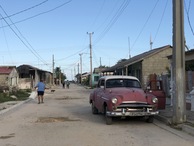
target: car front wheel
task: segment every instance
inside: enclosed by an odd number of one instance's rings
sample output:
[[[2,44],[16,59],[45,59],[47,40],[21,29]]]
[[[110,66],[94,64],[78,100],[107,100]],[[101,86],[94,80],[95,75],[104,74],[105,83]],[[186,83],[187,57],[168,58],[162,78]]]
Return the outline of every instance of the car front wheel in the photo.
[[[106,111],[107,113],[107,106],[105,106],[104,109],[104,113],[106,121],[106,122],[107,125],[111,125],[112,123],[112,117],[108,116],[107,117]]]
[[[95,106],[93,102],[92,103],[91,105],[92,109],[92,113],[94,114],[98,114],[98,110]]]
[[[146,120],[146,122],[151,123],[153,123],[154,119],[154,117],[153,116],[149,116]]]

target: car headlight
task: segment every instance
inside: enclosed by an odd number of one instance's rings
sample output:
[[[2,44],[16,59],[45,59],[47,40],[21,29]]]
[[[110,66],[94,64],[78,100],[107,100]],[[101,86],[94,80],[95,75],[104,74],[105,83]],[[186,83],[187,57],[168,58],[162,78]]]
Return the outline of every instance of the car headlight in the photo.
[[[116,104],[118,100],[116,99],[118,98],[113,97],[112,99],[112,103],[115,104]]]
[[[152,100],[153,103],[158,103],[158,99],[155,97],[153,97]]]

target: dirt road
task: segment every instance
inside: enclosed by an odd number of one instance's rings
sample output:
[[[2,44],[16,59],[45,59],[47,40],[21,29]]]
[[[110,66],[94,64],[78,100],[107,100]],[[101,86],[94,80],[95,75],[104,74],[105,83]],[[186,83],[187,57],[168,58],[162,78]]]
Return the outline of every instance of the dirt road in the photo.
[[[103,115],[92,115],[90,106],[88,101],[90,90],[77,85],[71,84],[70,89],[65,89],[59,88],[53,93],[47,92],[45,96],[45,104],[37,104],[37,99],[31,101],[22,105],[19,107],[7,113],[0,116],[0,146],[125,146],[123,145],[132,146],[166,146],[164,145],[173,146],[193,146],[194,141],[193,137],[182,132],[170,128],[156,121],[151,124],[137,119],[123,120],[118,119],[113,122],[113,125],[106,125]]]

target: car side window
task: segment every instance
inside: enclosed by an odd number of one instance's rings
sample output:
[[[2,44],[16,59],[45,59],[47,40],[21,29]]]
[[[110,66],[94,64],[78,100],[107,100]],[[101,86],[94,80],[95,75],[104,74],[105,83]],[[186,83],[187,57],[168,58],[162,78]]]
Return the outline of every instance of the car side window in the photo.
[[[100,86],[104,86],[104,82],[106,81],[102,80],[101,81]]]
[[[97,87],[100,88],[102,86],[104,86],[104,82],[106,81],[102,80],[99,80]]]

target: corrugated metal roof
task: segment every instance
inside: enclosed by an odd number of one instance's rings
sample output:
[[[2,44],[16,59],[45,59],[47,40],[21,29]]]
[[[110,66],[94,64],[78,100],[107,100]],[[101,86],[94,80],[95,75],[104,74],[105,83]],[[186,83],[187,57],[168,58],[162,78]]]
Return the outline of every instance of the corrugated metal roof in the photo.
[[[14,66],[0,66],[0,74],[10,74],[13,69],[13,68],[17,68]]]
[[[139,62],[145,59],[146,58],[152,56],[150,55],[154,55],[154,54],[159,52],[163,50],[168,48],[172,48],[172,46],[168,45],[165,46],[151,50],[135,56],[127,60],[120,63],[118,63],[115,65],[103,71],[104,72],[111,72],[116,70],[117,69],[125,67],[123,66],[128,66],[137,62]]]

